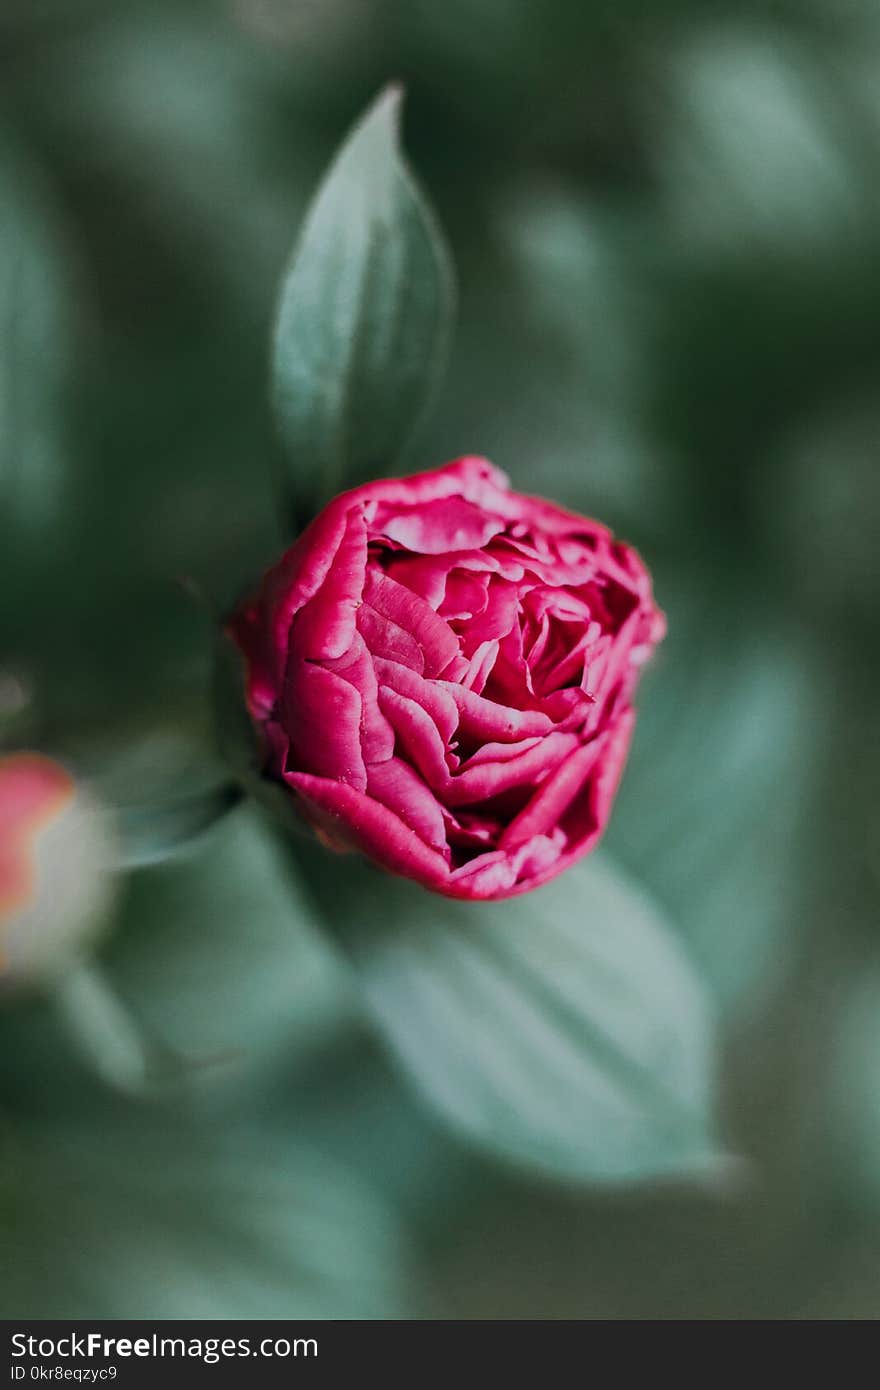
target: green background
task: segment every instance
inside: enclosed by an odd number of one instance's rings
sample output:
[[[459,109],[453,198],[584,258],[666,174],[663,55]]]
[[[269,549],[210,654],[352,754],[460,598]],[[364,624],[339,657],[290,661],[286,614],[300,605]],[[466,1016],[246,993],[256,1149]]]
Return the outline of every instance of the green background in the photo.
[[[413,1087],[377,1041],[352,974],[318,926],[305,886],[290,883],[283,846],[251,807],[241,807],[184,854],[125,874],[99,965],[111,999],[81,1001],[8,997],[0,1009],[0,1308],[9,1317],[875,1317],[880,1311],[880,990],[877,682],[880,393],[880,21],[867,0],[718,4],[673,0],[4,0],[0,17],[0,713],[4,743],[54,752],[119,808],[163,799],[216,775],[208,697],[214,618],[281,546],[271,479],[278,456],[267,401],[269,327],[290,242],[318,177],[351,122],[390,78],[406,83],[405,148],[445,227],[458,269],[460,309],[447,382],[410,455],[423,468],[469,451],[489,455],[520,485],[602,519],[639,547],[651,566],[670,633],[641,690],[639,728],[607,846],[651,895],[695,967],[718,1026],[717,1129],[737,1164],[723,1177],[674,1171],[646,1182],[569,1182],[503,1155],[510,1110],[481,1115],[481,1143],[424,1102],[446,1063],[433,1052]],[[125,1041],[167,1061],[146,1087],[131,1085]],[[479,1043],[506,1049],[487,1004]],[[604,1123],[573,1090],[586,1131]]]

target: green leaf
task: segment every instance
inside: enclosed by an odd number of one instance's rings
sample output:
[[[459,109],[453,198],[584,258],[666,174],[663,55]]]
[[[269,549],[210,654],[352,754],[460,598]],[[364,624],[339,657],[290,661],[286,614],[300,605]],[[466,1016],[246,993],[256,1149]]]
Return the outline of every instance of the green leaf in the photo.
[[[374,475],[393,471],[440,378],[449,342],[454,294],[451,263],[435,219],[410,177],[399,149],[400,89],[386,88],[346,140],[313,200],[281,292],[274,346],[272,390],[285,457],[285,488],[293,513],[308,513],[334,493]]]
[[[350,954],[371,1015],[402,1066],[433,1106],[460,1132],[500,1157],[570,1180],[601,1181],[631,1180],[705,1169],[713,1161],[710,1136],[712,1029],[703,992],[672,933],[650,902],[607,862],[594,857],[538,892],[496,904],[464,904],[429,895],[408,882],[387,877],[352,859],[343,872],[315,854],[303,862],[322,909]]]
[[[804,855],[810,853],[808,809],[817,797],[815,746],[822,676],[807,648],[756,599],[748,580],[734,576],[725,582],[704,572],[699,590],[692,570],[676,584],[672,573],[657,581],[670,631],[638,695],[639,717],[633,749],[608,834],[608,846],[626,867],[635,872],[675,920],[702,975],[725,1012],[747,1014],[774,991],[791,968],[804,923],[801,901]]]
[[[70,1042],[85,1063],[109,1086],[123,1091],[137,1093],[145,1086],[151,1062],[148,1046],[134,1023],[98,969],[91,965],[80,964],[63,977],[58,985],[54,1001]]]
[[[120,866],[126,868],[140,867],[161,861],[186,848],[225,816],[241,800],[242,792],[236,784],[225,782],[188,795],[153,804],[133,805],[118,809],[116,828],[119,840]]]
[[[173,1054],[194,1079],[215,1085],[246,1083],[270,1051],[278,1048],[307,1050],[331,1031],[351,1007],[346,976],[314,927],[309,904],[295,892],[255,807],[241,805],[187,853],[131,874],[118,930],[102,961],[107,981],[155,1049]]]
[[[404,1243],[381,1203],[344,1168],[301,1147],[251,1129],[238,1130],[228,1123],[198,1130],[176,1116],[148,1119],[110,1113],[97,1128],[52,1121],[13,1127],[7,1121],[0,1133],[0,1240],[4,1253],[0,1292],[5,1313],[20,1318],[365,1318],[405,1316]]]

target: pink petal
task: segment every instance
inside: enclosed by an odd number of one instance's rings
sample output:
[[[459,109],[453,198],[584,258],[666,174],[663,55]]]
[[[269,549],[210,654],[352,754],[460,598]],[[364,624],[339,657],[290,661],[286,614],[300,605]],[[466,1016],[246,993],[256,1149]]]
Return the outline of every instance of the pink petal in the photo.
[[[503,896],[513,887],[516,881],[515,866],[507,855],[499,851],[482,854],[450,874],[450,885],[457,890],[460,896],[475,899],[490,899]]]
[[[436,726],[444,745],[449,745],[458,728],[458,708],[445,682],[428,681],[404,665],[381,658],[374,658],[374,665],[378,683],[415,702],[428,713]]]
[[[504,520],[459,497],[450,497],[393,510],[386,505],[379,507],[371,524],[371,536],[383,535],[417,554],[436,554],[481,548],[504,529]]]
[[[421,555],[392,554],[385,572],[423,598],[437,611],[444,599],[447,577],[452,571],[494,575],[502,572],[502,564],[487,551],[473,550],[451,554]],[[517,579],[522,577],[521,569],[505,577]]]
[[[458,639],[449,627],[426,602],[404,586],[373,568],[367,570],[364,592],[364,600],[381,615],[395,623],[413,636],[423,652],[425,675],[431,677],[439,675],[459,651]]]
[[[454,570],[447,575],[444,597],[439,609],[440,614],[446,621],[470,619],[484,612],[488,599],[488,578],[485,574],[479,576],[467,571]]]
[[[290,757],[299,769],[324,777],[339,779],[361,790],[366,788],[367,778],[360,740],[362,706],[361,695],[348,681],[321,666],[294,657],[290,663],[280,705],[280,719],[290,738]]]
[[[512,742],[498,742],[490,741],[482,744],[467,760],[462,766],[461,772],[490,763],[501,763],[520,756],[531,749],[541,745],[544,740],[539,736],[534,736]]]
[[[493,740],[508,741],[549,732],[554,725],[546,713],[533,710],[518,710],[489,700],[462,686],[439,680],[436,684],[446,691],[458,707],[460,724],[459,731],[471,741]]]
[[[444,797],[447,804],[453,807],[489,799],[514,788],[526,785],[553,770],[562,758],[573,751],[579,744],[579,738],[573,734],[556,732],[549,734],[536,745],[508,761],[483,764],[463,771],[452,778]]]
[[[565,866],[576,861],[595,847],[604,831],[625,763],[634,724],[634,712],[630,709],[623,712],[606,734],[602,751],[587,781],[561,819],[561,826],[567,838],[569,847],[562,859]]]
[[[499,848],[510,851],[536,836],[545,834],[558,824],[561,818],[583,787],[606,743],[605,737],[601,737],[579,748],[561,762],[555,771],[540,786],[525,808],[510,822],[499,840]]]
[[[519,611],[519,593],[515,585],[500,577],[493,577],[490,582],[485,608],[473,625],[473,632],[480,641],[499,639],[508,634],[517,622]]]
[[[313,520],[302,535],[264,579],[260,594],[267,616],[268,637],[274,651],[286,655],[290,628],[294,615],[319,592],[336,560],[337,554],[354,533],[365,534],[363,507],[349,505],[339,498]]]
[[[358,630],[362,635],[368,648],[375,658],[383,658],[408,667],[420,674],[424,671],[424,654],[415,637],[394,621],[376,611],[368,602],[364,602],[358,610],[357,619]]]
[[[492,695],[502,703],[513,705],[519,703],[527,704],[534,701],[535,693],[530,670],[523,654],[523,635],[517,623],[499,642],[499,658],[492,673]]]
[[[326,663],[326,667],[352,685],[358,693],[362,702],[361,725],[361,744],[364,761],[370,763],[384,761],[392,756],[394,749],[394,732],[378,705],[378,682],[373,660],[361,635],[357,632],[352,646],[344,656],[331,663]]]
[[[478,695],[482,692],[497,660],[499,645],[497,641],[485,641],[480,644],[469,659],[466,668],[459,678],[463,687],[469,690],[474,690]]]
[[[440,606],[444,598],[448,573],[450,568],[450,557],[442,556],[423,556],[407,556],[402,559],[394,556],[387,570],[388,575],[421,597],[436,611]]]
[[[632,709],[628,709],[619,716],[616,725],[609,730],[607,745],[599,762],[590,788],[593,817],[600,831],[605,827],[626,761],[635,721],[635,714]]]
[[[416,771],[402,759],[395,757],[368,769],[367,793],[395,814],[428,845],[446,858],[449,854],[443,810],[436,798]]]
[[[444,742],[433,720],[417,701],[401,695],[387,686],[379,686],[379,705],[396,732],[400,746],[430,786],[444,795],[450,781],[449,769],[446,762]]]
[[[382,503],[392,507],[421,506],[445,497],[462,497],[489,511],[498,510],[500,515],[506,515],[509,508],[508,480],[503,472],[485,459],[477,456],[465,456],[442,467],[399,479],[384,479],[369,482],[340,495],[330,503],[321,516],[329,519],[357,505],[374,514]]]
[[[567,687],[553,692],[540,699],[540,709],[558,727],[566,730],[583,725],[589,716],[594,698],[578,687]]]
[[[356,616],[363,588],[367,556],[366,532],[362,513],[350,512],[346,518],[346,526],[320,589],[294,616],[290,630],[290,644],[303,660],[340,658],[351,646],[356,630]]]
[[[335,840],[343,839],[359,848],[378,863],[391,871],[417,880],[426,886],[441,890],[449,877],[448,867],[442,856],[427,846],[419,834],[379,802],[348,785],[299,772],[285,773],[285,780],[302,799],[311,817]]]
[[[630,657],[633,637],[639,621],[639,614],[637,610],[626,621],[623,628],[616,638],[610,640],[599,662],[591,665],[584,678],[589,683],[595,703],[587,726],[589,732],[595,732],[608,714],[608,703],[621,683],[629,673]]]
[[[464,811],[456,815],[444,806],[443,811],[447,840],[450,846],[467,849],[480,848],[491,849],[497,841],[501,823],[497,819],[477,811],[473,813]]]
[[[534,876],[554,872],[560,857],[560,844],[547,836],[537,836],[527,844],[522,846],[512,855],[500,851],[479,856],[451,874],[450,883],[457,891],[475,899],[490,899],[508,896],[521,880],[524,886],[532,886],[530,881]]]
[[[585,635],[578,641],[554,664],[545,664],[540,672],[539,683],[541,691],[550,694],[562,688],[571,688],[570,682],[582,676],[586,656],[590,643]]]
[[[14,752],[0,757],[0,975],[5,967],[3,947],[4,923],[34,898],[38,890],[37,881],[40,869],[37,841],[39,832],[57,818],[75,797],[75,784],[65,769],[48,758],[31,752]],[[50,883],[48,890],[50,897],[54,887]]]

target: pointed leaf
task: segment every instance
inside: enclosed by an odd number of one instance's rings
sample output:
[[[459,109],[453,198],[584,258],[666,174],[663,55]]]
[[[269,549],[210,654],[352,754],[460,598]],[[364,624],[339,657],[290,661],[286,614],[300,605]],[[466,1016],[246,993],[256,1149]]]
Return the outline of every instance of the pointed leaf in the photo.
[[[322,500],[372,474],[392,472],[440,377],[449,341],[454,293],[451,263],[433,216],[411,179],[399,149],[400,90],[388,87],[348,137],[322,183],[311,206],[281,292],[274,346],[272,390],[285,457],[285,488],[293,510],[309,514]]]
[[[368,1009],[397,1058],[433,1106],[458,1130],[502,1157],[569,1179],[596,1181],[633,1179],[704,1168],[713,1158],[710,1138],[712,1029],[703,992],[676,939],[649,900],[606,861],[595,857],[537,892],[496,904],[464,904],[431,896],[407,882],[389,878],[352,859],[342,872],[328,858],[303,860],[320,904],[351,955]]]

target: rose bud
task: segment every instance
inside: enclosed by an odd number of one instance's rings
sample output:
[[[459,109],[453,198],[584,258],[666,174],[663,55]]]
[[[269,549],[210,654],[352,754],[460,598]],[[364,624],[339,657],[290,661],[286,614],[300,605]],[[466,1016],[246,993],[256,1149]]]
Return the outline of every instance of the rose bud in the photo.
[[[599,524],[537,498],[512,492],[505,475],[482,458],[467,457],[438,470],[404,479],[373,482],[337,497],[320,513],[232,619],[227,630],[245,657],[247,707],[260,739],[263,774],[287,787],[300,813],[325,843],[339,850],[358,849],[384,868],[446,895],[468,899],[495,899],[530,890],[552,878],[596,846],[607,822],[633,728],[632,696],[642,664],[664,633],[664,618],[652,600],[650,577],[638,555]]]
[[[105,917],[111,894],[111,842],[105,814],[61,766],[47,757],[29,752],[19,752],[0,757],[0,989],[40,981],[68,966]]]

